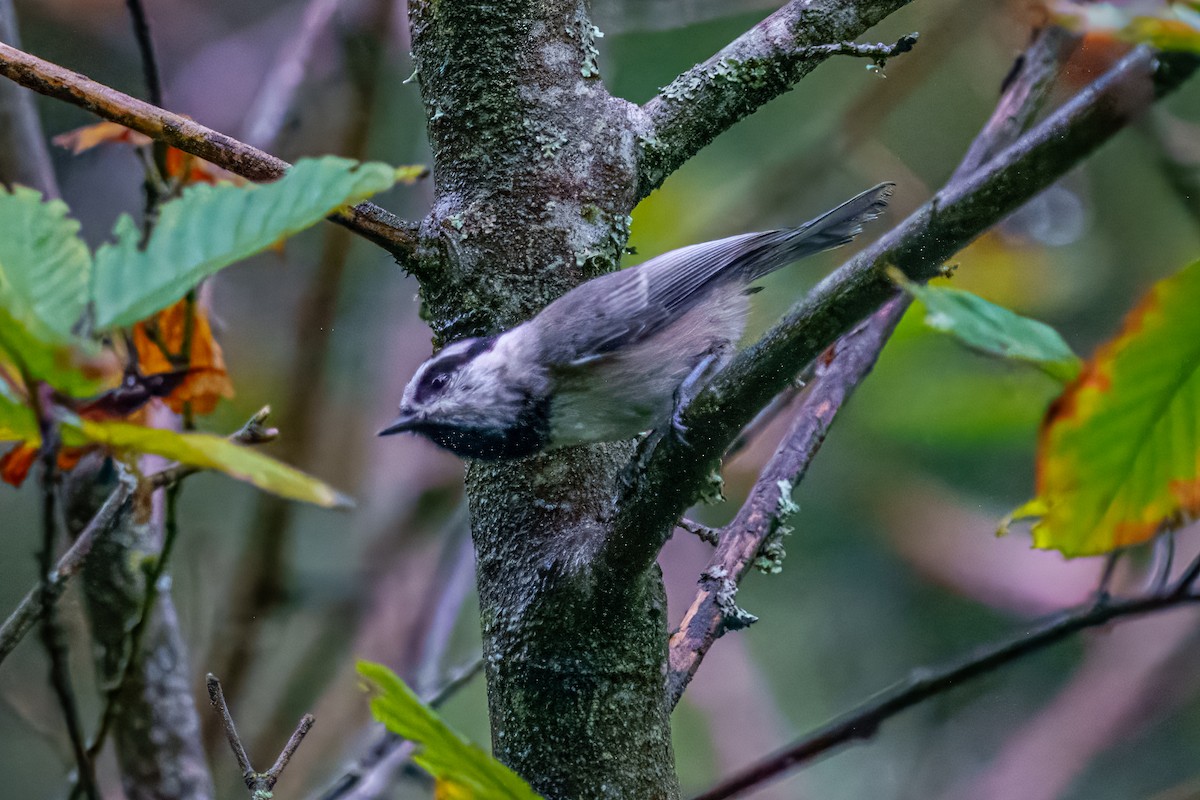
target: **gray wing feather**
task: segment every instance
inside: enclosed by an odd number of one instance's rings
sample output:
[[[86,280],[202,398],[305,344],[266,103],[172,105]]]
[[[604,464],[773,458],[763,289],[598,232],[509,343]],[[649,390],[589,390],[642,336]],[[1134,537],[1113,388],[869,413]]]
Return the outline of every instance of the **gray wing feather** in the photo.
[[[637,266],[597,278],[568,293],[545,309],[537,321],[557,339],[547,342],[546,347],[566,357],[552,360],[580,365],[644,338],[678,317],[706,297],[712,289],[731,281],[747,284],[804,257],[848,243],[863,231],[863,224],[880,216],[893,192],[893,183],[883,183],[849,200],[830,211],[798,227],[741,235],[676,249]]]

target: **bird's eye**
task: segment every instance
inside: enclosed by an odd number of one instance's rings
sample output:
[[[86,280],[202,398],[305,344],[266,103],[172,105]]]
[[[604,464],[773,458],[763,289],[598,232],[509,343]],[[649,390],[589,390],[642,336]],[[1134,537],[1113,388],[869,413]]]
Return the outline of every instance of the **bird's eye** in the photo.
[[[431,387],[437,389],[443,388],[449,381],[449,373],[439,373],[432,378],[430,382]]]

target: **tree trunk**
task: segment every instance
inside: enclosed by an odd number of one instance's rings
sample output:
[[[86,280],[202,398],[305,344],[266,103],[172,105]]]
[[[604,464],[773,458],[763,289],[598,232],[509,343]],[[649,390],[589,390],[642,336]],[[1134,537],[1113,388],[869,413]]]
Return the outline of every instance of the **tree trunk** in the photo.
[[[434,156],[435,200],[421,230],[420,270],[424,305],[439,342],[512,327],[582,280],[616,268],[628,234],[629,214],[635,204],[637,131],[644,128],[638,107],[608,95],[598,76],[594,29],[584,3],[568,0],[477,2],[422,0],[410,4],[413,44]],[[612,514],[615,474],[631,453],[628,445],[573,448],[513,463],[470,465],[467,476],[475,546],[494,752],[548,798],[677,798],[664,679],[667,635],[662,579],[656,568],[617,583],[596,572],[590,557],[604,541]]]

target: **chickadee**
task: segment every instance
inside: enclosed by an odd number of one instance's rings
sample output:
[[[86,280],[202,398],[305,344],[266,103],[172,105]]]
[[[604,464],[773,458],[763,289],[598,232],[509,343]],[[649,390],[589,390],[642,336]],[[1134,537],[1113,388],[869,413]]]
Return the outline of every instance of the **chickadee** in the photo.
[[[863,224],[881,215],[895,186],[884,182],[800,227],[739,235],[677,249],[636,266],[591,279],[554,301],[532,319],[500,334],[457,341],[442,349],[419,368],[405,390],[397,418],[380,435],[411,431],[463,457],[492,460],[524,457],[548,449],[584,443],[625,440],[669,423],[709,377],[728,362],[745,327],[751,282],[803,257],[848,243],[862,231]]]

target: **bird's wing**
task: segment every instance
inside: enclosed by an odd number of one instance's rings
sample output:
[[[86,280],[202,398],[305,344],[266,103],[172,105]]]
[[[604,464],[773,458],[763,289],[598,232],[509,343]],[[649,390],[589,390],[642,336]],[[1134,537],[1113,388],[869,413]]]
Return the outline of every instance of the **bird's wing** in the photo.
[[[535,320],[543,337],[556,337],[546,343],[547,351],[564,356],[553,360],[566,364],[582,364],[649,337],[703,300],[715,288],[733,280],[746,284],[803,257],[848,243],[860,233],[864,223],[880,215],[895,185],[889,183],[874,187],[821,216],[795,228],[737,235],[674,250],[636,266],[591,280],[550,304]]]

